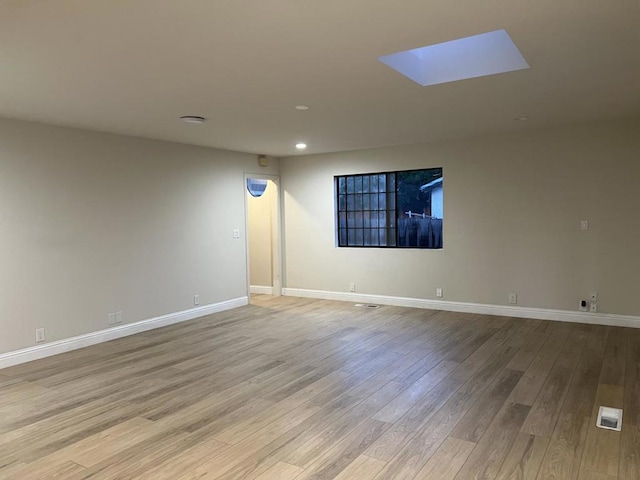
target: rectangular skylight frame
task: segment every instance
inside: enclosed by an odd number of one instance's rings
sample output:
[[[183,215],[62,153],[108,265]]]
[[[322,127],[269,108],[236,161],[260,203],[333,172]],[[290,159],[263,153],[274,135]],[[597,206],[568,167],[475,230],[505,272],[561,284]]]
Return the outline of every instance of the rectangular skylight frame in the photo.
[[[505,29],[490,32],[405,51],[380,57],[380,61],[419,84],[423,86],[427,86],[521,70],[531,68]]]

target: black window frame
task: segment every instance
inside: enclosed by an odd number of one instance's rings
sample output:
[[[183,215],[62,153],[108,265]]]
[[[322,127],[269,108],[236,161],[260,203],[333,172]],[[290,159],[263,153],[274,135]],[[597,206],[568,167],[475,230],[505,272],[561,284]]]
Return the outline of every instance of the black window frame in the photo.
[[[428,250],[443,249],[442,245],[435,247],[412,245],[400,245],[398,222],[398,174],[422,171],[440,170],[440,177],[445,177],[442,167],[427,168],[380,172],[339,175],[334,176],[335,229],[336,248],[387,248]],[[371,191],[374,187],[371,179],[375,177],[379,178],[375,191]],[[380,190],[380,179],[383,175],[385,179],[384,190]],[[375,193],[378,197],[378,203],[374,206],[372,198]],[[379,200],[384,195],[384,207],[380,208]],[[374,212],[378,215],[374,225],[373,216]],[[353,179],[353,187],[349,185],[349,179]],[[375,237],[374,231],[377,231],[377,241],[373,241]],[[368,203],[364,200],[366,196],[370,197]],[[352,208],[348,207],[352,201]],[[365,187],[368,178],[369,184]],[[352,241],[357,244],[348,244]],[[352,235],[356,236],[353,241]],[[360,219],[358,213],[362,214]]]

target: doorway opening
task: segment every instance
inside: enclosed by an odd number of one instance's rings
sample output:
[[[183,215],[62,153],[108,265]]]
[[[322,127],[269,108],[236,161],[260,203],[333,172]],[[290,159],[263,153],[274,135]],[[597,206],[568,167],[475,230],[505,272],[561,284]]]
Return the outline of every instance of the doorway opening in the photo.
[[[246,199],[248,286],[249,295],[263,294],[279,296],[282,294],[281,267],[280,208],[279,177],[267,175],[245,175]]]

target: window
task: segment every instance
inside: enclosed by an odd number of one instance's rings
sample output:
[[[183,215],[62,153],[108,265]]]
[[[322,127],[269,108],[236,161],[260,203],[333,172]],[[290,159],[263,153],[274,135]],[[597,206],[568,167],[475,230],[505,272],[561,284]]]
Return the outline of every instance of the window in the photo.
[[[338,247],[442,248],[443,200],[443,181],[442,168],[339,176],[335,177]]]

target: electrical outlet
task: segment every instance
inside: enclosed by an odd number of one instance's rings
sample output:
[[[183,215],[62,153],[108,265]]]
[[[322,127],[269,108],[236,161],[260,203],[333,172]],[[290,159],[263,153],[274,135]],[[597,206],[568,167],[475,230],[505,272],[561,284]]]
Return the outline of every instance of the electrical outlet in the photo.
[[[443,297],[443,289],[441,288],[436,288],[436,297],[441,298]]]
[[[194,295],[194,305],[197,306],[200,304],[199,295]]]
[[[509,294],[508,301],[509,299],[509,304],[517,304],[517,293],[511,292]]]
[[[40,329],[36,329],[36,343],[44,342],[45,340],[45,329],[43,328],[38,328]]]
[[[351,292],[355,292],[355,284],[354,282],[350,282],[349,285],[349,291]]]
[[[594,291],[590,293],[590,301],[593,302],[597,302],[597,292]]]
[[[590,307],[589,311],[592,313],[597,313],[597,303],[595,302],[590,302]]]
[[[110,313],[109,312],[107,321],[108,325],[114,325],[116,322],[116,317],[115,319],[116,314],[114,313]]]
[[[233,238],[235,239],[239,239],[240,237],[240,230],[238,229],[233,229]]]
[[[579,303],[579,311],[587,312],[588,308],[587,301],[585,300],[581,300]]]
[[[122,323],[123,319],[122,311],[118,311],[116,312],[115,313],[115,323],[118,324]]]
[[[584,231],[588,231],[589,229],[589,221],[587,220],[582,220],[581,223],[581,230]]]

